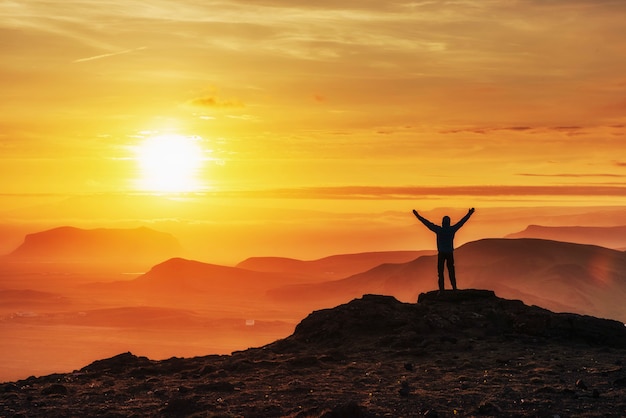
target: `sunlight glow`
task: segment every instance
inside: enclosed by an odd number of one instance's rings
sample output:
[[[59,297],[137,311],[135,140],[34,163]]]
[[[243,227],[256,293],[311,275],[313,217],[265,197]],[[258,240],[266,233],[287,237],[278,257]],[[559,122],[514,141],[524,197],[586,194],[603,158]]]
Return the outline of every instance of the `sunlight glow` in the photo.
[[[192,136],[186,136],[175,134],[160,134],[147,137],[136,149],[135,152],[141,175],[137,185],[137,189],[158,192],[191,192],[203,189],[199,176],[199,172],[204,163],[203,150],[199,143],[200,138]]]

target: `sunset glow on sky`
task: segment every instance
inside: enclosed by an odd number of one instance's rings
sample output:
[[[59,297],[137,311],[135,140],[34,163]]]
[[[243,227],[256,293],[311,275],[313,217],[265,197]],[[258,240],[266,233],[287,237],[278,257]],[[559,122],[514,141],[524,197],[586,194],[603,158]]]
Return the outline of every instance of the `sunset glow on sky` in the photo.
[[[535,1],[344,1],[244,0],[199,2],[190,0],[120,1],[9,1],[0,2],[0,73],[3,99],[0,103],[1,193],[69,195],[171,191],[253,194],[257,196],[372,199],[439,195],[444,204],[466,204],[462,196],[473,198],[505,196],[513,200],[577,204],[626,203],[626,30],[626,3],[621,1],[573,0]],[[181,184],[146,178],[147,157],[136,152],[146,141],[147,131],[157,138],[194,138],[193,148],[198,155],[189,160],[194,179]]]
[[[437,236],[414,216],[413,209],[437,225],[448,215],[454,225],[473,208],[471,219],[454,236],[460,288],[493,289],[500,296],[561,310],[623,319],[623,287],[626,216],[626,0],[0,0],[0,336],[0,380],[78,370],[95,360],[123,353],[162,359],[238,351],[286,337],[305,316],[367,294],[381,294],[412,303],[437,285]],[[7,405],[14,409],[16,392],[6,393]],[[135,408],[135,397],[119,407]]]

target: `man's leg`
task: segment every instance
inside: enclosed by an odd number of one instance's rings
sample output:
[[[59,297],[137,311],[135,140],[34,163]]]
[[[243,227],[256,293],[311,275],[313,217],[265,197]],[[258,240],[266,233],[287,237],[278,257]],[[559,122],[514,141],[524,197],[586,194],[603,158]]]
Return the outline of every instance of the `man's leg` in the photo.
[[[442,253],[438,253],[438,280],[439,290],[442,291],[444,290],[444,263],[446,259],[446,255]]]
[[[450,280],[453,290],[457,290],[455,271],[454,258],[453,253],[448,253],[446,259],[447,257],[447,265],[450,278]]]

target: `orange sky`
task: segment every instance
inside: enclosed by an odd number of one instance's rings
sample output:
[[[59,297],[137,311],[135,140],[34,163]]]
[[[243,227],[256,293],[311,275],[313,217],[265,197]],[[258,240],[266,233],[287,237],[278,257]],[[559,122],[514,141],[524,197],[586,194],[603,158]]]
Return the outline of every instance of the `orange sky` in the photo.
[[[544,202],[548,204],[626,204],[626,30],[626,3],[619,1],[577,0],[534,1],[358,1],[244,0],[230,1],[154,0],[56,1],[28,0],[0,2],[0,150],[0,194],[57,196],[139,192],[143,183],[137,150],[146,139],[159,134],[193,138],[203,158],[192,191],[232,195],[339,199],[438,198],[431,206]]]

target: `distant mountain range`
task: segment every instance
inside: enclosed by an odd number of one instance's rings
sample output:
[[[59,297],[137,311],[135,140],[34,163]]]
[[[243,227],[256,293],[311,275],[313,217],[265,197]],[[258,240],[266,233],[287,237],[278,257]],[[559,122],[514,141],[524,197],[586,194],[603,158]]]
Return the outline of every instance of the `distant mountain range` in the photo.
[[[135,279],[87,285],[84,291],[88,294],[94,293],[106,297],[109,302],[117,305],[136,306],[155,306],[191,309],[212,313],[219,312],[220,317],[227,315],[248,318],[276,319],[294,321],[302,317],[303,311],[290,309],[287,313],[275,306],[267,299],[266,294],[269,289],[280,287],[295,283],[304,283],[304,279],[284,274],[252,271],[236,267],[223,266],[180,258],[173,258],[158,264]]]
[[[268,311],[276,309],[285,312],[293,319],[313,309],[344,302],[367,293],[392,295],[403,301],[414,301],[419,293],[437,288],[436,255],[431,251],[395,251],[337,255],[309,261],[277,257],[253,257],[231,267],[172,257],[182,251],[178,241],[171,235],[146,228],[126,229],[82,229],[70,227],[61,227],[27,236],[23,243],[6,258],[10,260],[116,263],[162,261],[134,280],[93,285],[112,298],[130,305],[204,308],[212,306],[243,311]],[[459,288],[489,288],[508,298],[518,299],[554,310],[580,313],[626,321],[623,302],[626,298],[626,253],[600,246],[531,238],[512,239],[485,239],[468,243],[457,249],[455,253]],[[608,230],[615,239],[623,229],[595,227],[535,227],[526,229],[525,234],[536,233],[580,237],[587,231],[594,240]]]
[[[153,296],[160,299],[167,298],[173,298],[180,301],[184,296],[191,304],[196,298],[200,298],[199,302],[203,304],[212,303],[220,303],[233,299],[262,298],[266,289],[295,282],[292,276],[273,273],[260,272],[234,267],[217,265],[179,258],[174,258],[154,266],[151,270],[127,284],[133,290],[144,294],[157,293]]]
[[[535,239],[486,239],[468,243],[457,249],[455,255],[458,284],[460,288],[489,288],[508,298],[520,299],[527,303],[545,306],[552,310],[573,312],[626,321],[626,313],[623,302],[626,297],[626,253],[596,246]],[[380,265],[370,270],[343,279],[319,283],[295,284],[269,290],[269,294],[276,302],[307,306],[314,309],[325,305],[334,304],[368,293],[388,294],[408,302],[414,302],[418,294],[437,287],[436,256],[424,256],[406,263]],[[446,287],[450,287],[446,271]]]
[[[342,278],[371,269],[381,264],[392,263],[401,263],[410,261],[424,255],[433,255],[435,251],[387,251],[383,252],[368,252],[364,253],[335,255],[315,260],[305,261],[296,259],[279,257],[255,257],[249,258],[238,264],[237,267],[257,271],[285,273],[305,277],[315,277],[328,280]]]
[[[220,306],[263,307],[291,312],[296,317],[305,312],[344,302],[369,293],[392,295],[403,301],[414,302],[419,293],[437,288],[436,255],[426,255],[407,262],[381,264],[368,270],[340,279],[328,280],[318,277],[306,277],[301,274],[277,273],[214,265],[178,258],[169,260],[156,266],[135,280],[108,284],[109,291],[126,292],[142,299],[143,303],[159,303],[169,306],[184,303],[189,306]],[[455,253],[459,288],[485,288],[492,289],[508,298],[519,299],[527,303],[545,306],[552,310],[573,312],[626,321],[626,311],[623,302],[626,298],[626,253],[597,246],[536,239],[486,239],[462,245]],[[303,262],[278,258],[269,260],[273,269],[284,272]],[[358,255],[336,256],[333,262],[340,265],[343,259],[349,267]],[[260,266],[265,269],[268,265],[266,259]],[[446,288],[450,287],[446,271]],[[250,266],[255,263],[247,262],[242,264]]]
[[[190,306],[200,309],[212,308],[232,309],[237,306],[239,310],[261,309],[270,312],[280,308],[273,305],[274,301],[267,298],[268,291],[295,284],[316,283],[324,283],[339,272],[346,272],[344,277],[363,271],[388,260],[411,260],[424,253],[429,254],[433,252],[401,252],[390,252],[338,255],[314,261],[305,261],[275,257],[268,257],[249,259],[233,267],[218,265],[180,258],[173,258],[158,264],[134,280],[93,285],[96,291],[113,295],[120,295],[127,300],[131,299],[136,303],[166,306]],[[290,305],[287,310],[295,313],[289,316],[295,319],[308,312],[300,309],[294,310]],[[256,266],[260,271],[251,269]]]
[[[529,225],[525,230],[507,235],[506,238],[537,238],[576,243],[598,245],[610,248],[619,249],[626,249],[626,226],[551,226]]]
[[[169,258],[180,255],[182,251],[181,245],[176,238],[169,234],[142,227],[131,229],[110,229],[106,228],[90,229],[82,229],[68,226],[64,226],[36,233],[28,234],[21,245],[8,255],[9,259],[48,262],[58,262],[127,263],[151,261],[153,263]]]

